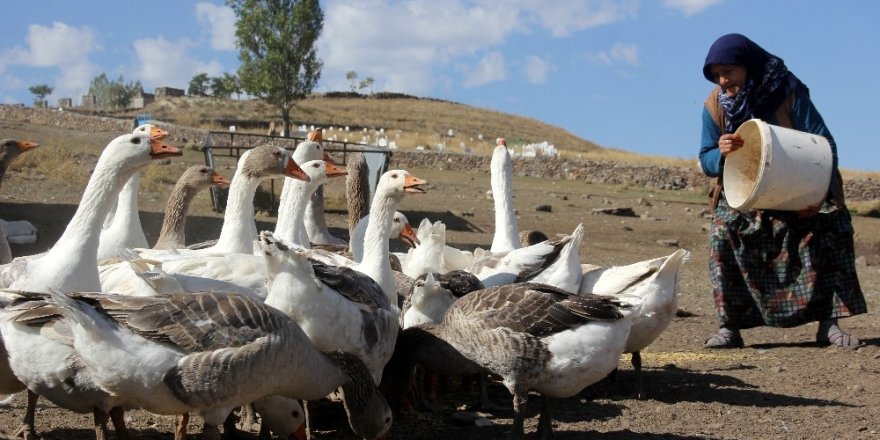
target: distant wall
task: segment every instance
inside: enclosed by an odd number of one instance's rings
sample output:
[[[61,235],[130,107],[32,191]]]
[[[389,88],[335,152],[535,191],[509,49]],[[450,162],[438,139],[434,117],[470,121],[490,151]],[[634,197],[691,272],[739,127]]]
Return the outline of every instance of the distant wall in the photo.
[[[513,163],[514,173],[518,175],[570,180],[580,180],[592,183],[616,185],[621,184],[656,189],[685,190],[702,192],[708,189],[710,180],[701,173],[696,164],[691,168],[639,165],[612,162],[545,158],[514,158]],[[133,129],[133,120],[78,114],[71,111],[61,111],[11,105],[0,105],[0,120],[15,121],[69,128],[78,130],[127,132]],[[445,169],[466,173],[488,173],[491,157],[482,156],[424,151],[406,151],[394,150],[390,166],[397,168],[430,168]],[[867,200],[880,199],[880,180],[868,179],[849,179],[844,182],[846,195],[848,200]],[[169,130],[169,142],[173,144],[202,143],[208,131],[156,121],[157,125]]]

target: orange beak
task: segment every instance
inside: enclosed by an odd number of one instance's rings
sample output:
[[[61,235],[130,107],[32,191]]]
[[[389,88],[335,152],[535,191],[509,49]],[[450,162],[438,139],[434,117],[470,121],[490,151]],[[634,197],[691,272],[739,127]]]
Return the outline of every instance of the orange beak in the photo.
[[[222,185],[226,186],[231,184],[231,181],[225,177],[221,175],[215,171],[213,171],[212,174],[212,179],[211,184],[214,185]]]
[[[322,161],[332,164],[335,164],[335,162],[329,154],[325,150]]]
[[[175,147],[163,143],[158,139],[151,139],[151,151],[150,155],[152,159],[159,159],[172,156],[182,156],[182,151]]]
[[[290,439],[293,440],[307,440],[308,437],[305,428],[305,423],[304,423],[300,425],[300,427],[294,433],[290,434]]]
[[[419,186],[427,184],[427,181],[416,177],[411,175],[406,175],[404,183],[404,188],[405,192],[418,193],[425,193],[426,191]]]
[[[39,147],[39,144],[35,142],[20,140],[21,141],[16,141],[16,143],[19,148],[21,152],[23,152]]]
[[[310,180],[309,176],[298,166],[292,158],[289,158],[287,165],[284,172],[284,175],[293,178],[307,182],[311,181]]]
[[[168,136],[168,132],[154,125],[151,128],[150,137],[155,140],[159,140],[163,139]]]
[[[331,162],[325,162],[325,168],[327,177],[335,177],[347,175],[347,170],[344,169],[337,166]]]
[[[420,244],[420,242],[416,234],[409,224],[405,222],[403,229],[400,234],[399,238],[405,241],[409,246],[414,247]]]

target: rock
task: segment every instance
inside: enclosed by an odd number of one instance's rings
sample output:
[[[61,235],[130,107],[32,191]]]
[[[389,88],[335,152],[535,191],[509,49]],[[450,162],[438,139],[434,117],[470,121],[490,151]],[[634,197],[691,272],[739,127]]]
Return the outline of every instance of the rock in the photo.
[[[674,247],[678,247],[679,245],[679,240],[677,239],[661,239],[656,241],[656,243],[661,245]]]
[[[863,255],[856,257],[855,262],[856,266],[863,267],[868,267],[867,258]]]
[[[452,413],[449,417],[449,422],[454,425],[459,426],[473,426],[478,417],[476,413],[468,411],[457,411]]]
[[[543,204],[539,205],[536,205],[533,209],[534,211],[539,212],[552,212],[552,206],[548,204]]]
[[[607,214],[611,215],[633,217],[637,217],[634,211],[629,207],[614,207],[610,208],[595,208],[590,212],[596,213]]]

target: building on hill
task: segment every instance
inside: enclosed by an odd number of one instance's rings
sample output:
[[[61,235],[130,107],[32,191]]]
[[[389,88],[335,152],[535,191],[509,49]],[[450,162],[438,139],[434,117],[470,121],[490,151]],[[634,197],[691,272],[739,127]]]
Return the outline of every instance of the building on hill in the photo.
[[[62,109],[66,109],[74,107],[73,106],[72,98],[71,98],[65,97],[67,98],[59,98],[57,101],[57,107]]]
[[[129,108],[135,109],[139,109],[143,108],[147,105],[155,101],[156,95],[148,93],[142,92],[140,94],[132,98]]]
[[[154,95],[156,99],[161,99],[167,97],[180,97],[185,96],[185,92],[183,89],[179,89],[170,87],[157,87],[154,91]]]

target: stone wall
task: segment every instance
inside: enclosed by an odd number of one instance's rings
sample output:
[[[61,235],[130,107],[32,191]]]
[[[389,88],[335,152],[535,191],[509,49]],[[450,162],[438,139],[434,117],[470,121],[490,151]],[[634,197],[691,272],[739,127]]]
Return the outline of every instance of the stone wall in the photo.
[[[531,176],[571,180],[580,180],[590,183],[615,185],[622,184],[646,188],[697,191],[707,191],[711,180],[702,174],[695,162],[693,168],[670,167],[650,165],[639,165],[601,161],[576,160],[545,158],[514,158],[513,165],[515,174],[522,176]],[[78,114],[73,112],[31,108],[14,105],[0,105],[0,119],[92,131],[131,131],[133,120]],[[391,166],[397,168],[436,168],[468,173],[488,173],[491,157],[426,151],[396,151],[392,155]],[[844,182],[848,200],[867,200],[880,199],[880,180],[870,179],[849,179]],[[158,122],[156,123],[170,132],[169,142],[173,144],[202,143],[208,131]]]

